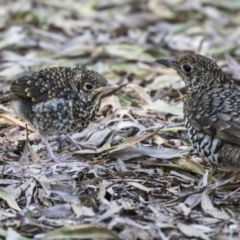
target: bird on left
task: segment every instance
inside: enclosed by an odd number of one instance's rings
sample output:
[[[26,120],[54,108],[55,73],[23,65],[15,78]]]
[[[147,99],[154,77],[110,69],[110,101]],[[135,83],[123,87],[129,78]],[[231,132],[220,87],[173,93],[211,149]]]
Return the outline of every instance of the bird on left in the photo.
[[[5,98],[5,102],[9,101],[16,115],[22,119],[30,123],[33,127],[39,131],[46,146],[49,158],[56,162],[62,161],[59,157],[55,156],[51,148],[47,138],[48,135],[60,135],[65,134],[70,141],[78,147],[93,148],[95,146],[78,142],[71,138],[69,134],[85,129],[94,117],[100,106],[101,98],[105,92],[118,88],[116,84],[111,83],[104,78],[101,74],[83,67],[70,68],[68,67],[54,67],[45,69],[35,72],[31,75],[24,75],[12,82],[9,95]]]

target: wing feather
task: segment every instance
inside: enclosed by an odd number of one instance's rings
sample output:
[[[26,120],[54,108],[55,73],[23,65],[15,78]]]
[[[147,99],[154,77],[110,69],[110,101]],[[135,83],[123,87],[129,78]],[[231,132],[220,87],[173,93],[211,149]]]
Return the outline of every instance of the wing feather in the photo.
[[[206,134],[220,139],[240,146],[240,92],[235,86],[231,89],[219,89],[220,94],[216,94],[216,89],[214,89],[215,93],[208,92],[199,94],[193,98],[191,104],[188,104],[188,107],[192,106],[192,115],[188,116],[188,120],[190,123],[196,130],[204,132]]]
[[[71,98],[74,99],[74,95],[78,96],[77,95],[77,87],[73,79],[72,72],[71,68],[60,67],[56,68],[50,68],[39,71],[34,73],[30,76],[23,76],[12,82],[11,89],[12,94],[18,97],[26,98],[34,102],[39,102],[58,97],[58,98],[65,97],[71,94]]]

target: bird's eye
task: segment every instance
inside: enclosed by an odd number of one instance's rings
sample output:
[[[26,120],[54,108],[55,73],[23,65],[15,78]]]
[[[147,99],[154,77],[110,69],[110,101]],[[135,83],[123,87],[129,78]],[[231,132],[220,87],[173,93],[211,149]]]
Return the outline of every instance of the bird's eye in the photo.
[[[188,64],[184,64],[182,68],[183,68],[183,69],[186,73],[190,73],[192,71],[193,67],[192,66]]]
[[[84,90],[91,91],[93,89],[93,85],[89,83],[86,83],[84,87],[86,89]]]

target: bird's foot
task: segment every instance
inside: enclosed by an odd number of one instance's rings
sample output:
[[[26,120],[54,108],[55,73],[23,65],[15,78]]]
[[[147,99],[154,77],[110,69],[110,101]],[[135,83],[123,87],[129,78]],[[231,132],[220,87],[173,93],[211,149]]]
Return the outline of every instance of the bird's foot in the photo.
[[[55,156],[49,144],[47,137],[44,135],[42,135],[42,138],[45,143],[47,149],[48,157],[49,160],[53,160],[56,163],[60,163],[65,162],[72,156],[70,155],[65,156],[67,155],[65,155]]]
[[[57,156],[51,151],[52,152],[48,152],[47,156],[49,156],[45,159],[43,160],[46,161],[54,161],[56,163],[65,163],[70,161],[70,163],[73,159],[72,158],[72,154],[67,153],[58,155]]]
[[[68,155],[70,154],[63,154],[65,155],[54,156],[56,155],[50,156],[49,155],[49,159],[50,159],[56,163],[60,163],[69,162],[70,158],[71,160],[72,154]]]
[[[68,140],[70,141],[72,146],[74,146],[78,149],[80,150],[84,149],[88,149],[97,150],[96,145],[94,144],[89,143],[79,142],[73,139],[71,136],[67,135]]]

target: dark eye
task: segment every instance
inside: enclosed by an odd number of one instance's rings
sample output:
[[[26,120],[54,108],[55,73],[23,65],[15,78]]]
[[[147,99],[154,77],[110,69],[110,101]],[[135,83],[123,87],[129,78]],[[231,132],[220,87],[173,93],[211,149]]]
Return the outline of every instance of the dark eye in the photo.
[[[86,83],[85,86],[85,90],[88,90],[89,91],[93,89],[93,85],[89,83]]]
[[[192,70],[193,69],[191,65],[187,64],[185,64],[183,65],[183,69],[186,73],[190,73]]]

